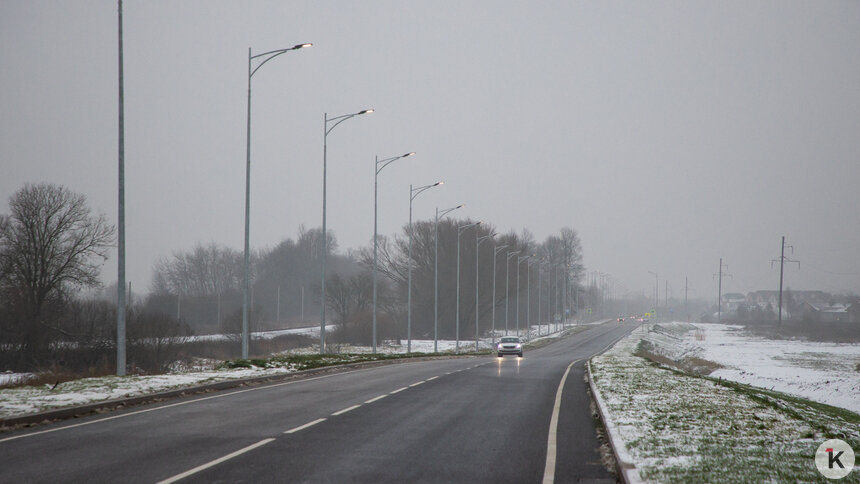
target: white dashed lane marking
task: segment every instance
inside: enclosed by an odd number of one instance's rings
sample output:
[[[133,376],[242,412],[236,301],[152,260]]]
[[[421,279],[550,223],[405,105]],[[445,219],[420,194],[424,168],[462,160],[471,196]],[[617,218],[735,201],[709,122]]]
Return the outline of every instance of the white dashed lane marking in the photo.
[[[350,407],[341,410],[337,412],[332,413],[332,416],[337,416],[358,408],[362,405],[359,404],[358,405],[354,405]]]
[[[321,418],[316,420],[315,420],[305,424],[283,432],[285,434],[291,434],[300,431],[317,424],[322,422],[326,420],[326,418]]]

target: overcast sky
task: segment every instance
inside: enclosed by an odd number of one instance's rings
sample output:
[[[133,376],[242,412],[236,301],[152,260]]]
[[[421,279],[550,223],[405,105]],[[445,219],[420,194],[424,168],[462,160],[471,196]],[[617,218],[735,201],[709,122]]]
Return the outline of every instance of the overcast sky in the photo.
[[[715,272],[722,256],[734,278],[724,280],[723,292],[778,288],[778,269],[770,267],[784,234],[801,264],[786,268],[786,283],[790,288],[860,293],[860,1],[581,2],[563,1],[125,1],[124,10],[128,278],[137,290],[149,288],[154,260],[199,243],[217,242],[241,250],[243,245],[248,47],[257,53],[310,42],[313,48],[290,52],[266,64],[252,79],[251,246],[260,249],[322,222],[323,113],[335,116],[373,107],[377,112],[345,121],[328,136],[328,224],[344,250],[369,244],[373,236],[373,160],[416,150],[417,156],[393,163],[379,175],[379,229],[391,235],[408,221],[408,184],[446,183],[423,193],[414,202],[414,219],[431,219],[435,209],[466,203],[458,215],[492,222],[501,231],[529,229],[539,241],[567,225],[580,232],[587,268],[612,274],[624,290],[652,295],[655,271],[659,273],[661,300],[667,277],[672,295],[683,297],[685,275],[690,281],[691,297],[716,298]],[[93,208],[117,221],[117,2],[1,0],[0,17],[0,212],[8,213],[8,198],[26,182],[55,182],[87,195]],[[116,255],[105,265],[104,280],[116,281]]]

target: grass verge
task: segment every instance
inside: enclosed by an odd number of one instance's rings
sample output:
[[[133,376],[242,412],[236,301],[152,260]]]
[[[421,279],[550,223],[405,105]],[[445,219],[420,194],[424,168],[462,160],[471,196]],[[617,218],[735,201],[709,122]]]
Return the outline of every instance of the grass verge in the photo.
[[[860,414],[777,392],[707,377],[664,365],[636,355],[639,340],[646,330],[642,328],[607,352],[591,360],[594,381],[604,397],[609,416],[636,463],[642,478],[654,482],[680,483],[695,482],[725,483],[768,482],[830,482],[815,469],[813,456],[818,446],[828,438],[840,438],[860,450]],[[860,473],[855,471],[841,482],[859,482]]]

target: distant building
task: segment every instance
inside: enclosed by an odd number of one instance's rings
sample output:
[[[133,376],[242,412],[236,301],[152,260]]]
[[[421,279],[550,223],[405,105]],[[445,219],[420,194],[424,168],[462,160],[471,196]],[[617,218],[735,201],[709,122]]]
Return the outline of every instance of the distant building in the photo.
[[[847,322],[851,321],[849,310],[849,305],[838,303],[807,303],[804,303],[804,311],[805,319],[818,322]]]
[[[739,306],[745,303],[746,298],[743,294],[737,293],[727,293],[722,295],[722,307],[724,312],[737,312]]]
[[[823,291],[809,290],[793,290],[787,289],[783,291],[783,305],[786,306],[787,298],[791,297],[794,303],[802,304],[803,303],[827,303],[832,299],[832,295]],[[769,304],[776,309],[779,303],[779,290],[762,290],[748,293],[746,297],[747,304],[760,306]]]
[[[849,305],[848,310],[849,318],[849,322],[860,323],[860,301],[855,301]]]

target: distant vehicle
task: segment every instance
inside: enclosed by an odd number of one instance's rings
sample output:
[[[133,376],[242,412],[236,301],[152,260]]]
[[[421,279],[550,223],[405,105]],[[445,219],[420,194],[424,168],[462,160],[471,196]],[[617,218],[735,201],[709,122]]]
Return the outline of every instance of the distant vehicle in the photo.
[[[621,317],[617,318],[617,321],[619,322],[623,322],[626,320],[624,319],[626,318]]]
[[[507,354],[515,354],[519,357],[523,357],[522,347],[522,343],[519,337],[515,336],[503,336],[497,346],[498,357],[502,357]]]

